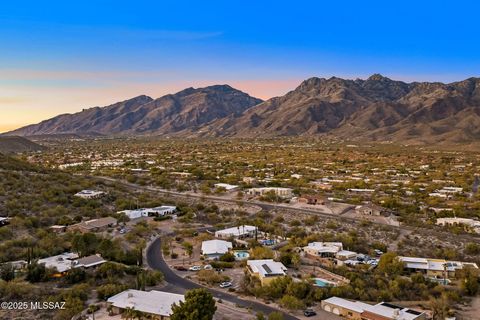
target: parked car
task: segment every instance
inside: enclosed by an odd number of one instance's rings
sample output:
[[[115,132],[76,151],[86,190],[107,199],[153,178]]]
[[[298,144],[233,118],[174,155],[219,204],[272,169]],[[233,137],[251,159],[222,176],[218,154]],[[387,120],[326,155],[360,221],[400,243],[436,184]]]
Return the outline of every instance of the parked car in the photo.
[[[204,269],[207,270],[211,270],[214,268],[209,264],[208,264],[204,266]]]
[[[232,283],[230,282],[222,282],[220,285],[221,288],[227,288],[232,286]]]
[[[309,317],[311,317],[317,315],[317,313],[312,309],[308,309],[304,310],[304,316]]]
[[[202,269],[201,266],[193,266],[188,269],[190,271],[200,271]]]
[[[187,271],[188,269],[186,267],[182,266],[174,266],[174,270],[175,269],[179,271]]]
[[[381,250],[375,249],[374,251],[377,256],[381,256],[383,253]]]

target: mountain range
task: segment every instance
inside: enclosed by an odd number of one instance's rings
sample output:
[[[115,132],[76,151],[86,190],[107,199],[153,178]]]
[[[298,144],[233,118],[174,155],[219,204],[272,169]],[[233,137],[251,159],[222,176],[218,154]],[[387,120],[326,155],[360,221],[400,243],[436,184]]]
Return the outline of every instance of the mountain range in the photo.
[[[140,96],[105,107],[90,108],[74,114],[66,114],[7,133],[23,136],[53,134],[149,135],[189,137],[244,137],[309,136],[329,136],[349,140],[380,141],[394,141],[408,143],[462,143],[480,140],[480,78],[472,78],[447,84],[438,82],[405,82],[392,80],[375,73],[366,80],[358,79],[352,80],[333,77],[328,79],[315,77],[305,80],[295,89],[282,96],[263,101],[226,85],[217,85],[198,89],[190,88],[155,99],[145,96]]]

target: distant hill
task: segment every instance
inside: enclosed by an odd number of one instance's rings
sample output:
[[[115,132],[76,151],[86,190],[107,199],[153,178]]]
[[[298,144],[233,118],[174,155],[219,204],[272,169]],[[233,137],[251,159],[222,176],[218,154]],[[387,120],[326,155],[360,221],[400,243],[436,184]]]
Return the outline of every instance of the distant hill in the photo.
[[[17,135],[26,136],[52,134],[89,134],[122,135],[149,134],[174,134],[179,132],[196,131],[202,126],[212,121],[231,115],[239,115],[248,108],[263,101],[226,85],[216,85],[200,89],[188,88],[175,94],[169,94],[155,100],[146,96],[141,96],[114,104],[103,108],[97,107],[73,114],[64,114],[37,124],[28,126],[8,133]]]
[[[131,135],[160,135],[188,137],[251,137],[300,136],[330,136],[348,140],[383,141],[394,141],[406,143],[462,143],[480,140],[480,78],[472,78],[448,84],[434,82],[418,82],[408,83],[392,80],[377,73],[365,80],[359,79],[351,80],[334,77],[327,79],[314,77],[304,81],[296,88],[285,95],[264,101],[252,97],[227,85],[214,86],[197,89],[189,88],[172,95],[167,95],[155,100],[145,96],[138,97],[101,108],[97,107],[74,114],[59,116],[35,125],[28,126],[11,132],[22,136],[69,133],[74,134]]]
[[[29,152],[40,151],[46,148],[25,138],[17,136],[0,136],[0,153],[6,154],[13,153],[18,153]]]

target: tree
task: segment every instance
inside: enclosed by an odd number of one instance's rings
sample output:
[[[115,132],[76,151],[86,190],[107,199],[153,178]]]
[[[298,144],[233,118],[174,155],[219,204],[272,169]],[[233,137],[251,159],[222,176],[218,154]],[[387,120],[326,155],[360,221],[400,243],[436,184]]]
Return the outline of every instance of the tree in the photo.
[[[477,270],[470,268],[465,268],[463,274],[462,288],[466,293],[467,295],[474,296],[478,293],[479,289],[479,278]]]
[[[15,272],[14,268],[11,263],[7,263],[0,266],[0,278],[5,281],[10,281],[14,279],[15,277]]]
[[[386,275],[391,276],[401,275],[403,272],[404,266],[403,262],[399,260],[397,255],[393,252],[387,252],[381,256],[380,260],[377,267],[377,271],[381,273]]]
[[[186,253],[189,257],[191,257],[193,253],[193,245],[191,243],[187,242],[183,242],[182,245]]]
[[[201,288],[187,291],[185,295],[185,301],[181,301],[178,306],[176,303],[172,307],[172,311],[171,320],[212,320],[217,309],[212,294],[205,289]]]

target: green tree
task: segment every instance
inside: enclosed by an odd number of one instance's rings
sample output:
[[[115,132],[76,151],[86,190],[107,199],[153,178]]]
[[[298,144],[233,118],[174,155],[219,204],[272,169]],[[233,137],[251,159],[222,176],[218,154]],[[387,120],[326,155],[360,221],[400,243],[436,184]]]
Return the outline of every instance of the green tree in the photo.
[[[397,255],[393,252],[387,252],[381,256],[380,260],[377,267],[377,272],[384,274],[388,276],[392,276],[401,275],[403,272],[404,266],[403,262],[399,260]]]
[[[215,302],[211,293],[205,289],[201,288],[187,291],[185,295],[185,301],[181,301],[178,305],[174,304],[172,307],[172,311],[171,320],[212,320],[216,310]]]
[[[5,281],[10,281],[14,279],[15,277],[15,272],[14,268],[11,263],[7,263],[0,266],[0,278]]]

